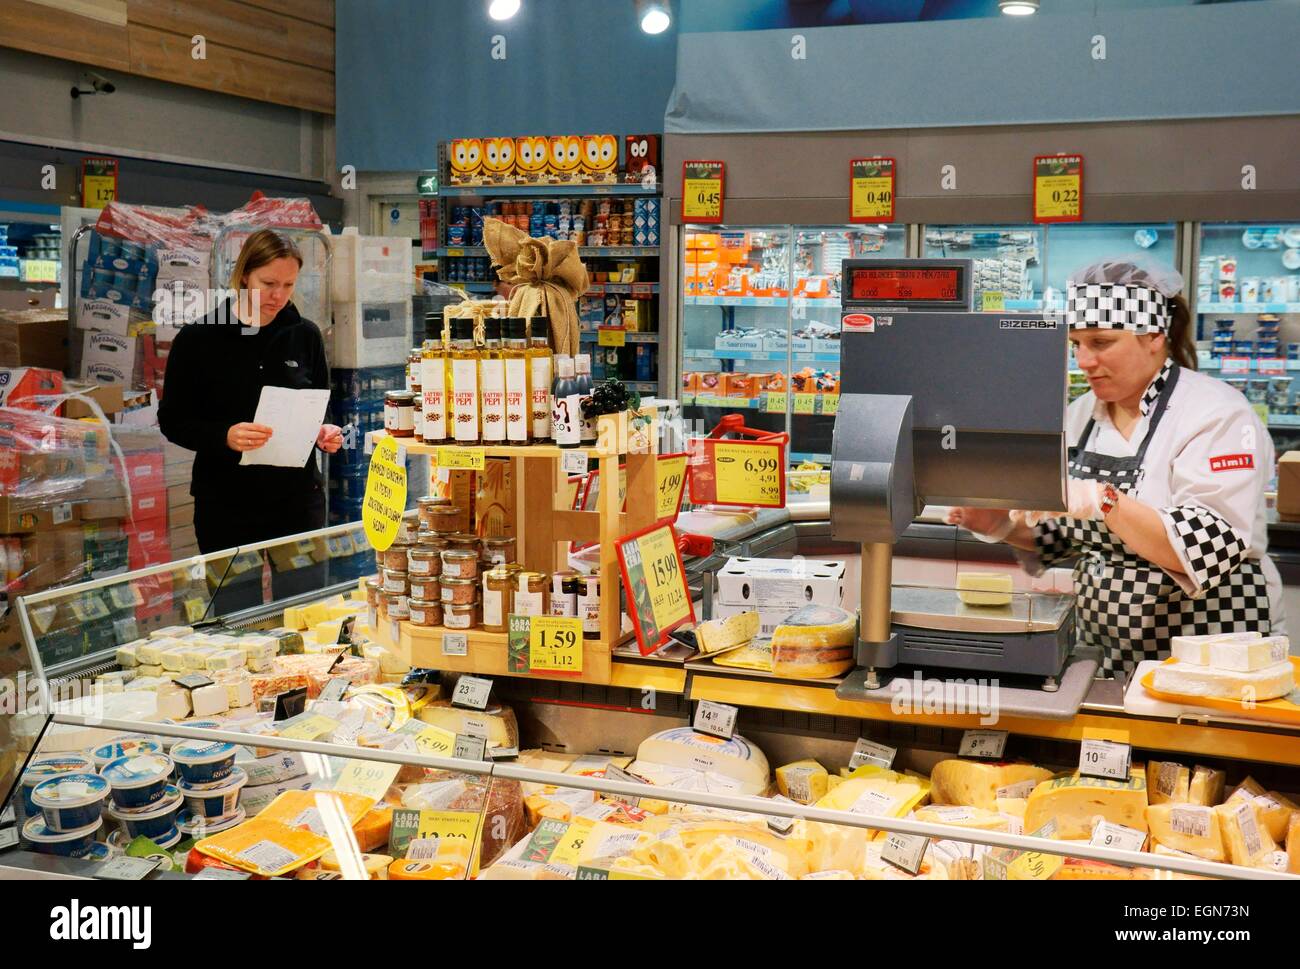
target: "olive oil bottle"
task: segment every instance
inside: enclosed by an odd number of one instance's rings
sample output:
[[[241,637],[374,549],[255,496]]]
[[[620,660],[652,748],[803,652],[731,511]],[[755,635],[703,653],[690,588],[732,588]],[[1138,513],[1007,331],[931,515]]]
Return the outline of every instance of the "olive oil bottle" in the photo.
[[[444,444],[448,437],[448,404],[446,382],[447,361],[442,339],[428,339],[422,344],[421,379],[423,418],[423,440],[430,444]],[[426,321],[426,326],[440,322],[437,314],[430,313]]]
[[[484,443],[504,443],[507,438],[506,377],[502,338],[502,318],[490,317],[484,320],[484,345],[480,354],[479,367],[480,402],[482,429],[482,439]]]
[[[449,437],[457,444],[476,444],[480,441],[479,388],[479,354],[475,347],[474,336],[474,319],[457,318],[452,320],[452,341],[447,370],[451,396],[452,431]]]
[[[553,356],[549,343],[549,319],[545,317],[530,318],[530,338],[528,354],[530,367],[530,388],[532,403],[532,437],[534,443],[548,443],[552,441],[551,420],[551,389],[554,375]]]
[[[532,406],[527,320],[522,318],[507,318],[504,322],[504,347],[503,351],[505,372],[507,441],[511,444],[526,445],[532,440]]]

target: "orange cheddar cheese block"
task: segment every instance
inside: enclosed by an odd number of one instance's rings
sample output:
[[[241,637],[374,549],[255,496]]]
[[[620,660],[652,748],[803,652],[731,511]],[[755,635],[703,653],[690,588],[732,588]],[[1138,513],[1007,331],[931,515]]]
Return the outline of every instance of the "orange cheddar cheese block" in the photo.
[[[285,791],[279,795],[258,815],[259,819],[277,822],[291,828],[304,827],[322,836],[329,836],[327,826],[327,816],[344,817],[349,827],[354,827],[376,803],[373,798],[351,793],[310,789]]]
[[[367,812],[353,827],[360,850],[364,852],[372,852],[387,845],[390,837],[393,812],[391,808],[374,808]]]
[[[241,870],[269,877],[276,877],[289,873],[318,859],[330,849],[330,842],[308,830],[289,827],[282,823],[259,816],[228,830],[196,843],[195,850]]]

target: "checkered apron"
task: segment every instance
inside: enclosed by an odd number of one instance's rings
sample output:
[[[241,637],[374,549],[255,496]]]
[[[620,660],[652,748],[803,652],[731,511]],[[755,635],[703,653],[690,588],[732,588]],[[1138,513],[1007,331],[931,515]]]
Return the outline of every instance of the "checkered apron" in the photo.
[[[1173,635],[1197,635],[1268,628],[1269,602],[1265,578],[1257,561],[1245,559],[1202,597],[1192,600],[1164,571],[1132,552],[1099,520],[1063,519],[1060,534],[1083,552],[1072,570],[1076,587],[1076,621],[1080,643],[1100,647],[1103,669],[1108,676],[1120,669],[1130,675],[1140,661],[1167,658]],[[1134,457],[1118,457],[1085,450],[1094,431],[1095,419],[1090,419],[1076,447],[1070,449],[1070,476],[1112,484],[1127,495],[1141,486],[1146,452],[1177,383],[1179,368],[1173,365],[1157,400],[1146,435]],[[1190,555],[1202,554],[1207,562],[1222,559],[1222,541],[1205,531],[1199,520],[1183,523],[1197,531],[1196,542],[1189,546]]]

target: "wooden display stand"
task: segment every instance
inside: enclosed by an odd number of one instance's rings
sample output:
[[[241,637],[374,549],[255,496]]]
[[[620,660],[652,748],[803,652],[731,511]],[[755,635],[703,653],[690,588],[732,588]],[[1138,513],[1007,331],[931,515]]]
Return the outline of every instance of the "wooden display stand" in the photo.
[[[388,623],[381,622],[375,640],[398,651],[412,666],[485,675],[513,675],[606,685],[612,683],[612,649],[634,635],[621,632],[621,579],[615,541],[654,524],[656,505],[656,463],[659,433],[658,418],[653,408],[641,411],[651,421],[638,430],[630,430],[628,414],[601,416],[597,445],[579,449],[562,449],[553,445],[476,447],[488,457],[504,457],[512,460],[518,559],[525,570],[550,574],[568,567],[568,543],[599,543],[600,609],[600,638],[585,640],[581,675],[548,673],[513,674],[507,670],[508,634],[475,629],[467,631],[468,656],[444,655],[442,645],[444,633],[458,631],[399,623],[399,641],[392,642]],[[580,511],[556,507],[568,477],[562,469],[561,458],[577,450],[588,454],[589,469],[598,468],[600,485],[597,511]],[[439,446],[403,442],[407,453],[435,456]],[[620,466],[627,464],[626,514],[619,493]]]

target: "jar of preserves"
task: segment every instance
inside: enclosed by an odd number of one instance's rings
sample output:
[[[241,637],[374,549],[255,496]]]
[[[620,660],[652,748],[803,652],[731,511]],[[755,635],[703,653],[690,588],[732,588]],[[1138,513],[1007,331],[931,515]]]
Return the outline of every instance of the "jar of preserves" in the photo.
[[[552,579],[552,583],[549,614],[553,616],[562,617],[576,617],[578,613],[577,609],[579,588],[578,583],[579,577],[576,571],[569,569],[554,572]]]
[[[525,616],[544,616],[548,614],[548,602],[549,580],[546,574],[538,572],[520,571],[515,578],[515,589],[512,608],[513,614]]]
[[[444,606],[451,605],[466,605],[476,603],[478,599],[478,584],[476,579],[449,578],[444,575],[440,581],[440,598]]]
[[[600,576],[594,575],[579,576],[577,589],[578,593],[578,604],[577,615],[583,621],[584,639],[598,639],[601,631],[600,616]]]
[[[382,589],[381,579],[377,577],[373,577],[366,580],[366,592],[368,605],[375,607],[379,607],[379,600]]]
[[[465,605],[444,605],[444,624],[447,628],[460,630],[477,628],[479,621],[479,607],[477,603]]]
[[[503,632],[507,631],[508,617],[514,610],[514,586],[512,573],[505,569],[492,569],[483,576],[482,618],[483,628],[488,631]]]
[[[421,576],[411,575],[409,580],[411,597],[423,599],[427,601],[441,601],[441,582],[439,577],[433,576]]]
[[[404,515],[399,524],[397,537],[394,542],[409,545],[417,543],[419,528],[419,523],[417,518],[407,517]]]
[[[477,535],[467,532],[459,532],[448,536],[449,548],[462,549],[472,551],[477,559],[480,553],[481,541]]]
[[[485,564],[492,566],[503,566],[517,561],[517,540],[513,537],[496,537],[483,539],[482,544],[483,553],[482,558]]]
[[[479,560],[477,554],[472,550],[452,547],[441,552],[443,576],[451,578],[476,580],[479,575]]]
[[[385,618],[395,621],[404,621],[409,620],[409,599],[407,595],[385,592],[382,597],[383,607],[382,612]]]
[[[450,504],[439,504],[430,507],[427,513],[428,523],[438,535],[448,536],[455,534],[460,526],[462,513],[460,508]]]
[[[423,526],[431,529],[435,528],[434,510],[441,506],[449,506],[451,502],[447,499],[433,496],[427,496],[418,499],[417,503],[419,520]]]
[[[409,552],[415,546],[400,542],[396,542],[383,553],[383,564],[385,569],[405,572],[409,571]]]
[[[410,621],[413,625],[424,627],[433,627],[442,625],[442,603],[438,601],[432,601],[421,599],[411,598],[408,605]]]
[[[412,577],[419,576],[438,576],[442,574],[442,553],[436,549],[417,545],[408,552],[409,566],[408,571]]]
[[[413,437],[415,432],[415,395],[409,391],[389,391],[385,397],[385,429],[392,437],[403,438]]]

